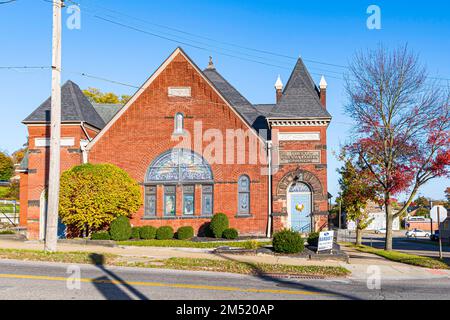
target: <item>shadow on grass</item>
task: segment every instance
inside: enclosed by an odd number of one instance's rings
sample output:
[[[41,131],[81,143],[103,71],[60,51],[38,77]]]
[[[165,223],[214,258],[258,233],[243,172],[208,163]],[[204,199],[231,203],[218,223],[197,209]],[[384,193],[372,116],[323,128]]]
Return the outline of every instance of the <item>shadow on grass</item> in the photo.
[[[103,272],[107,275],[94,279],[93,283],[99,292],[108,300],[131,300],[134,299],[116,284],[119,284],[124,287],[138,299],[141,300],[149,300],[146,296],[117,275],[105,267],[105,257],[100,254],[93,253],[89,256],[92,263]]]
[[[248,262],[237,260],[225,255],[219,253],[215,253],[215,255],[220,257],[229,261],[235,262],[242,263],[246,265],[251,268],[253,272],[256,277],[265,281],[271,282],[281,287],[289,288],[297,290],[301,290],[308,291],[319,294],[339,296],[339,297],[352,300],[360,300],[358,297],[351,295],[327,289],[317,287],[300,280],[291,280],[289,279],[276,277],[266,273],[259,268],[256,264]]]

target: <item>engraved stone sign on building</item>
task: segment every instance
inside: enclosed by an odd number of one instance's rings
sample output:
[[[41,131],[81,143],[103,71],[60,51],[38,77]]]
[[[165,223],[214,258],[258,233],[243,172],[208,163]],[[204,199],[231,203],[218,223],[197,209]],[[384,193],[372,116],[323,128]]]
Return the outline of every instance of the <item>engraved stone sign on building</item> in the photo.
[[[279,156],[280,164],[285,164],[306,163],[320,163],[320,151],[307,151],[287,150],[282,150],[284,151],[280,151]]]

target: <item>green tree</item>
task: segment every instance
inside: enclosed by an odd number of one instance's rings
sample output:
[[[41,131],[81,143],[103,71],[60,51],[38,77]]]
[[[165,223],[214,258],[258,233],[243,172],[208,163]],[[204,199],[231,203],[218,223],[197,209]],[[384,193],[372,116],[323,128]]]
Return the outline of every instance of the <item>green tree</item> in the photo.
[[[347,158],[343,167],[338,170],[340,177],[339,182],[341,190],[340,197],[342,200],[342,207],[345,211],[348,220],[355,222],[356,226],[356,244],[359,245],[362,243],[362,238],[363,230],[372,222],[366,209],[368,202],[377,200],[377,194],[376,189],[373,184],[373,178],[368,170],[360,167],[358,163],[354,164],[351,159]]]
[[[14,170],[14,165],[11,157],[6,154],[2,152],[0,152],[0,180],[8,180],[13,176]]]
[[[108,227],[113,220],[120,216],[129,217],[139,209],[142,204],[142,200],[140,188],[137,182],[132,179],[125,171],[111,164],[85,164],[76,166],[62,174],[60,195],[59,214],[62,222],[78,232],[87,236],[94,231],[102,230]]]
[[[89,87],[88,89],[83,90],[83,92],[87,98],[92,102],[90,103],[107,104],[125,104],[131,97],[128,95],[121,95],[120,97],[114,93],[110,92],[103,93],[103,92],[96,88]]]
[[[430,211],[427,209],[422,207],[418,209],[417,209],[415,213],[415,216],[419,216],[427,218],[431,217],[430,216]]]
[[[415,201],[414,199],[414,204],[415,206],[424,207],[429,206],[430,204],[429,200],[425,197],[423,196],[419,196]]]

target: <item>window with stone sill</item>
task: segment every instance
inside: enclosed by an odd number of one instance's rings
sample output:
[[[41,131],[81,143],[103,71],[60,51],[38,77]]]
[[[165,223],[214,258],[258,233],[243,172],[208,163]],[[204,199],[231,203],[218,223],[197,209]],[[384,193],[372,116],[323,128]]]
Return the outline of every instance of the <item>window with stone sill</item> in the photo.
[[[250,179],[248,176],[244,175],[239,178],[238,183],[238,215],[249,215],[250,213]]]
[[[174,134],[183,134],[184,132],[184,116],[182,113],[178,113],[175,115],[174,122]]]

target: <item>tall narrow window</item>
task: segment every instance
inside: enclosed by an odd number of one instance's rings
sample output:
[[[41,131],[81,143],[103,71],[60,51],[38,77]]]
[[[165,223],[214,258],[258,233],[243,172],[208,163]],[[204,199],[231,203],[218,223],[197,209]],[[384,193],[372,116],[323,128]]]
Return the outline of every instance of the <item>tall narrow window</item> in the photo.
[[[213,214],[213,186],[211,185],[203,185],[202,188],[202,215],[209,216]]]
[[[182,134],[184,131],[184,116],[182,113],[178,113],[175,115],[175,119],[174,132],[176,134]]]
[[[146,186],[145,189],[145,217],[149,217],[157,215],[156,214],[156,186]]]
[[[167,216],[175,216],[176,214],[176,186],[164,186],[164,215]]]
[[[195,188],[192,184],[187,186],[183,186],[183,214],[186,215],[194,215],[194,211],[195,205],[194,206],[195,198],[194,193]]]
[[[244,175],[239,178],[238,183],[238,214],[250,214],[250,180],[248,176]]]

